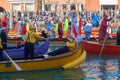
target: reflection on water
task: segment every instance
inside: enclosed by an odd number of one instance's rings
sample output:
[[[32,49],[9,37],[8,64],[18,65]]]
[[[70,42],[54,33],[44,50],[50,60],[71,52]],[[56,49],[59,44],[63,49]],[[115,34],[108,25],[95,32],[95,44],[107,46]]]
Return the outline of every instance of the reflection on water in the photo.
[[[84,72],[85,78],[82,80],[120,80],[120,59],[115,59],[105,60],[99,59],[95,59],[90,61],[85,61],[81,66],[80,64],[79,69],[83,71],[81,72]]]
[[[18,72],[14,73],[16,72],[12,73],[4,73],[0,74],[0,80],[81,80],[83,77],[82,73],[78,70],[77,69],[67,70],[59,69],[55,69],[57,70],[47,70],[45,71],[46,70],[42,71],[26,72]]]

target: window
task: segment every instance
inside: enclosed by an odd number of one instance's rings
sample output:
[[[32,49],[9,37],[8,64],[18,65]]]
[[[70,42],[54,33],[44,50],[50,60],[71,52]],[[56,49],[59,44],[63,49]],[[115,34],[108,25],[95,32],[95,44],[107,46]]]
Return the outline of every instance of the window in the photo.
[[[25,5],[25,10],[28,11],[34,11],[34,7],[32,3],[28,3],[26,4]]]
[[[14,12],[15,11],[20,11],[21,10],[20,5],[21,4],[13,4],[12,8]]]
[[[76,10],[75,4],[71,4],[71,10]]]
[[[45,7],[46,12],[47,11],[51,10],[51,5],[50,4],[46,4]]]
[[[101,8],[105,10],[111,9],[109,10],[115,10],[115,5],[101,5]]]

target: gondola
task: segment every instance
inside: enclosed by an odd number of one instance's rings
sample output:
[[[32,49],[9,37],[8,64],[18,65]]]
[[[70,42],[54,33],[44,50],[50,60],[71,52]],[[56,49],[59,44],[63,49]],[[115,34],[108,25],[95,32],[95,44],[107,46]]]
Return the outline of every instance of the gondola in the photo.
[[[75,68],[75,67],[80,65],[86,58],[86,52],[81,45],[79,45],[72,51],[71,51],[57,55],[52,57],[44,58],[37,58],[31,59],[25,60],[27,59],[18,60],[14,60],[14,62],[10,60],[11,61],[5,60],[7,61],[1,61],[0,64],[0,70],[1,74],[3,72],[9,72],[24,71],[32,71],[41,70],[52,69],[61,68],[66,69],[70,69]],[[20,70],[18,69],[16,69],[16,68],[14,64],[15,64],[21,68]]]

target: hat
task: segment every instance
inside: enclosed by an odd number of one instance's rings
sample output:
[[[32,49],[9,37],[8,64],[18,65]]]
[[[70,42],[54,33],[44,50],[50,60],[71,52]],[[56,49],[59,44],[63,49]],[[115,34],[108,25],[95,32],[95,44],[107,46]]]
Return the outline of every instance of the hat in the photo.
[[[58,25],[62,26],[62,22],[58,22]]]

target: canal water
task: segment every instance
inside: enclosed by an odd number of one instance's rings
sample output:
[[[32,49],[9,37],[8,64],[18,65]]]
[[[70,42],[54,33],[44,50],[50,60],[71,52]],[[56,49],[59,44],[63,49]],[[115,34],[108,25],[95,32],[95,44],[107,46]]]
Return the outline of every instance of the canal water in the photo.
[[[85,78],[81,79],[84,80],[120,80],[120,55],[118,54],[110,54],[112,55],[106,54],[102,54],[99,58],[99,53],[98,55],[96,54],[87,54],[87,58],[85,62],[78,67],[80,71],[84,73]]]
[[[119,53],[118,55],[108,55],[102,54],[99,58],[97,54],[87,54],[87,57],[85,61],[80,65],[74,69],[66,70],[60,69],[44,70],[28,72],[21,72],[5,73],[0,73],[0,80],[120,80],[120,57]],[[62,47],[62,45],[56,46],[55,44],[54,46],[52,45],[48,51],[52,51],[60,47]]]
[[[28,72],[24,72],[10,73],[4,73],[0,74],[0,80],[81,80],[83,78],[83,74],[78,70],[77,69],[67,70],[59,69],[56,69],[52,70],[46,70],[40,71]]]

